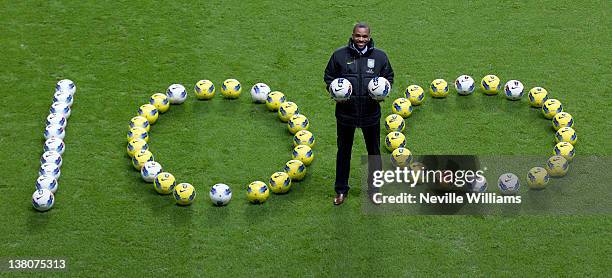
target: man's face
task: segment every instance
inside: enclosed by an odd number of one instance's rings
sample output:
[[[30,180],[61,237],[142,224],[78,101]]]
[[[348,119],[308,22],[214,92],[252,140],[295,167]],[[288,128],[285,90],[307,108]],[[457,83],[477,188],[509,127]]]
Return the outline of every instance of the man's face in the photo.
[[[352,35],[352,39],[355,44],[357,48],[363,48],[369,43],[370,39],[370,33],[368,28],[362,28],[364,27],[360,28],[356,28],[353,33]]]

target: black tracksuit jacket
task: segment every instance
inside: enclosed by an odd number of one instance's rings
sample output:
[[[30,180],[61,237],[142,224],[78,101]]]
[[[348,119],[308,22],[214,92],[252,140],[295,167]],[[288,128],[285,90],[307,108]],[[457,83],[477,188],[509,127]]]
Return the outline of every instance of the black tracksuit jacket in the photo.
[[[368,49],[364,55],[356,49],[351,39],[349,39],[348,45],[337,49],[332,55],[325,70],[324,79],[328,89],[330,84],[334,79],[342,77],[347,79],[351,82],[353,89],[353,93],[348,101],[337,103],[335,113],[337,119],[341,124],[357,127],[362,127],[374,125],[379,123],[381,115],[380,104],[369,96],[367,88],[368,84],[373,77],[384,77],[393,85],[394,73],[385,51],[375,48],[373,40],[368,43]]]

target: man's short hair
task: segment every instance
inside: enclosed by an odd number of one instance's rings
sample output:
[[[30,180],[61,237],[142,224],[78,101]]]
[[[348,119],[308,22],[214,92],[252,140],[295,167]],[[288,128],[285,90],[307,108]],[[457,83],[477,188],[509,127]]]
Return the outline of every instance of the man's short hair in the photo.
[[[356,29],[361,28],[365,28],[369,31],[367,32],[370,33],[370,28],[368,24],[364,22],[359,22],[355,24],[353,29],[353,33],[354,33]]]

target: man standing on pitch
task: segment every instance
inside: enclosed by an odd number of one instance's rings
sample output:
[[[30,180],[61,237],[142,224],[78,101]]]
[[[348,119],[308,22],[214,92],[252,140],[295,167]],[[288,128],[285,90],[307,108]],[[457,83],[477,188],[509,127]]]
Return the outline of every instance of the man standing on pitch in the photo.
[[[351,82],[353,89],[352,95],[347,101],[337,101],[335,112],[337,123],[337,146],[335,191],[336,195],[333,201],[336,206],[344,202],[350,188],[348,184],[353,141],[356,128],[361,128],[363,133],[367,151],[369,156],[380,156],[380,126],[381,110],[378,102],[370,97],[367,88],[369,81],[374,77],[385,77],[392,85],[394,75],[391,65],[385,52],[374,47],[374,43],[370,35],[370,27],[364,23],[358,23],[353,28],[352,35],[347,45],[336,50],[332,55],[325,70],[324,79],[328,87],[335,78],[344,78]],[[368,187],[371,191],[371,174],[368,178]]]

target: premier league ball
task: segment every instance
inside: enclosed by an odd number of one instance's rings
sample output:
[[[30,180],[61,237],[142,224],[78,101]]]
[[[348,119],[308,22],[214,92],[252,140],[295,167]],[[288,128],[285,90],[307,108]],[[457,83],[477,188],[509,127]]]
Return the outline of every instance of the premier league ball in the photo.
[[[301,180],[305,177],[306,173],[306,167],[302,161],[293,159],[287,162],[284,167],[284,172],[286,172],[293,181],[297,181]]]
[[[173,195],[177,204],[183,206],[190,205],[196,197],[196,193],[195,189],[192,184],[186,183],[180,183],[174,187]]]
[[[285,101],[287,102],[282,103],[278,111],[278,115],[280,120],[283,122],[287,122],[293,115],[298,114],[299,114],[299,109],[296,103],[289,101]]]
[[[391,85],[389,81],[385,78],[383,77],[373,77],[368,84],[368,90],[369,94],[373,99],[378,100],[384,100],[385,98],[389,96],[391,89]]]
[[[63,127],[59,125],[55,124],[52,124],[45,127],[44,135],[45,139],[49,139],[54,137],[62,139],[64,139],[65,135],[65,131]]]
[[[269,188],[273,193],[280,194],[285,193],[289,191],[291,187],[291,179],[287,173],[285,172],[276,172],[270,177],[269,182]]]
[[[268,95],[271,91],[270,87],[267,84],[263,83],[255,83],[257,84],[253,85],[250,92],[252,100],[255,103],[265,103],[268,96]]]
[[[547,170],[542,167],[534,167],[529,170],[529,171],[527,175],[527,183],[529,188],[532,189],[541,189],[545,188],[549,181],[550,177],[547,171]]]
[[[300,130],[302,131],[298,131],[294,136],[293,141],[294,148],[295,147],[299,145],[306,145],[312,148],[315,143],[315,138],[313,134],[310,131],[306,130]]]
[[[331,96],[331,98],[337,101],[340,101],[349,99],[352,93],[352,85],[348,79],[342,78],[337,78],[332,81],[329,87],[329,92]]]
[[[498,93],[501,88],[501,80],[495,75],[486,75],[481,81],[481,88],[484,93],[488,95],[494,95],[498,94]]]
[[[56,113],[52,113],[48,115],[46,119],[46,124],[47,126],[53,124],[59,125],[64,128],[66,128],[67,121],[63,114]]]
[[[405,126],[405,122],[401,115],[395,114],[391,114],[385,118],[385,127],[388,133],[393,132],[399,132],[403,131]]]
[[[406,167],[410,165],[411,163],[413,158],[411,152],[407,148],[399,147],[392,152],[391,156],[391,160],[392,164],[396,167]]]
[[[62,158],[60,154],[58,152],[54,151],[45,151],[41,157],[41,165],[47,163],[54,163],[60,167],[61,167],[62,163]]]
[[[271,111],[277,111],[280,107],[280,105],[286,101],[286,97],[283,93],[278,91],[274,91],[274,92],[269,93],[266,100],[266,107]]]
[[[159,113],[157,109],[154,105],[150,104],[146,103],[148,104],[141,105],[137,111],[137,115],[146,118],[150,125],[155,124],[159,116]]]
[[[421,104],[423,101],[425,97],[424,91],[421,86],[415,85],[411,85],[406,88],[405,93],[405,97],[409,99],[409,100],[413,106],[417,106]]]
[[[36,181],[36,185],[35,185],[37,190],[43,189],[47,189],[54,193],[57,191],[58,187],[58,183],[56,179],[52,176],[48,176],[44,175],[43,176],[39,176]]]
[[[148,161],[143,164],[143,166],[141,169],[141,175],[142,179],[146,182],[153,183],[158,174],[162,172],[162,167],[158,162],[152,161]]]
[[[209,80],[199,80],[194,87],[194,92],[196,96],[197,99],[203,100],[207,100],[213,98],[215,94],[215,87],[213,83]]]
[[[170,107],[170,103],[169,99],[167,95],[162,93],[155,93],[150,97],[149,102],[151,105],[155,106],[159,113],[164,113],[168,111]]]
[[[300,114],[296,114],[292,116],[291,117],[288,122],[288,127],[289,131],[293,134],[295,134],[299,131],[303,130],[307,130],[309,127],[309,122],[307,118],[304,115]]]
[[[63,102],[53,102],[51,106],[50,111],[51,115],[53,113],[59,114],[63,116],[67,119],[69,118],[71,114],[71,110],[69,105],[67,103]]]
[[[405,147],[406,143],[406,139],[404,135],[400,132],[391,132],[386,136],[385,141],[385,147],[391,152],[392,152],[396,149],[401,147]]]
[[[510,80],[505,84],[504,88],[504,92],[507,99],[512,100],[519,100],[523,95],[524,91],[524,87],[522,83],[520,81],[516,80]]]
[[[473,93],[475,87],[475,83],[474,79],[470,76],[466,75],[461,75],[454,81],[456,92],[460,95],[469,95]]]
[[[171,104],[183,104],[187,97],[187,93],[185,88],[183,85],[179,84],[173,84],[168,87],[166,94]]]
[[[261,204],[265,202],[268,198],[269,196],[269,190],[267,186],[264,182],[259,181],[255,181],[251,183],[250,183],[247,188],[247,197],[248,201],[254,204]]]
[[[154,181],[154,188],[159,194],[166,195],[172,193],[176,184],[176,180],[174,176],[170,173],[166,172],[162,172],[157,175]]]
[[[52,208],[54,204],[54,196],[52,192],[50,190],[46,189],[39,189],[34,192],[32,196],[32,204],[35,209],[41,212],[47,211],[48,210]]]
[[[235,99],[239,97],[241,93],[241,85],[239,81],[235,79],[227,79],[222,83],[221,88],[221,94],[226,98],[231,99]]]
[[[508,173],[501,175],[498,180],[498,186],[502,193],[503,194],[509,195],[516,194],[518,191],[520,187],[520,183],[518,178],[515,174],[511,173]]]
[[[471,185],[471,192],[479,193],[484,192],[486,191],[488,186],[486,178],[483,176],[478,177],[477,175]]]
[[[73,103],[73,95],[68,92],[64,91],[57,91],[54,93],[53,102],[62,102],[66,103],[69,107],[71,107]]]
[[[76,91],[76,86],[74,82],[72,80],[68,79],[64,79],[57,82],[55,90],[58,91],[64,91],[69,93],[72,95],[74,95]]]
[[[305,145],[299,145],[294,148],[294,149],[292,153],[292,159],[297,160],[298,160],[304,163],[304,165],[309,166],[312,162],[314,158],[314,155],[312,150],[309,146]]]
[[[65,149],[65,145],[62,139],[56,137],[52,137],[52,138],[46,140],[43,147],[44,151],[55,151],[59,153],[61,155],[64,153]]]
[[[47,162],[42,164],[39,170],[39,175],[41,176],[45,176],[45,175],[54,177],[56,180],[60,178],[61,173],[60,168],[57,164],[51,162]]]
[[[217,206],[222,206],[227,205],[230,201],[232,197],[232,192],[229,186],[225,184],[221,183],[216,183],[218,184],[213,185],[210,191],[209,195],[212,203]]]
[[[447,96],[448,96],[448,86],[447,82],[443,79],[436,79],[431,82],[430,87],[430,92],[433,98],[443,98]]]

